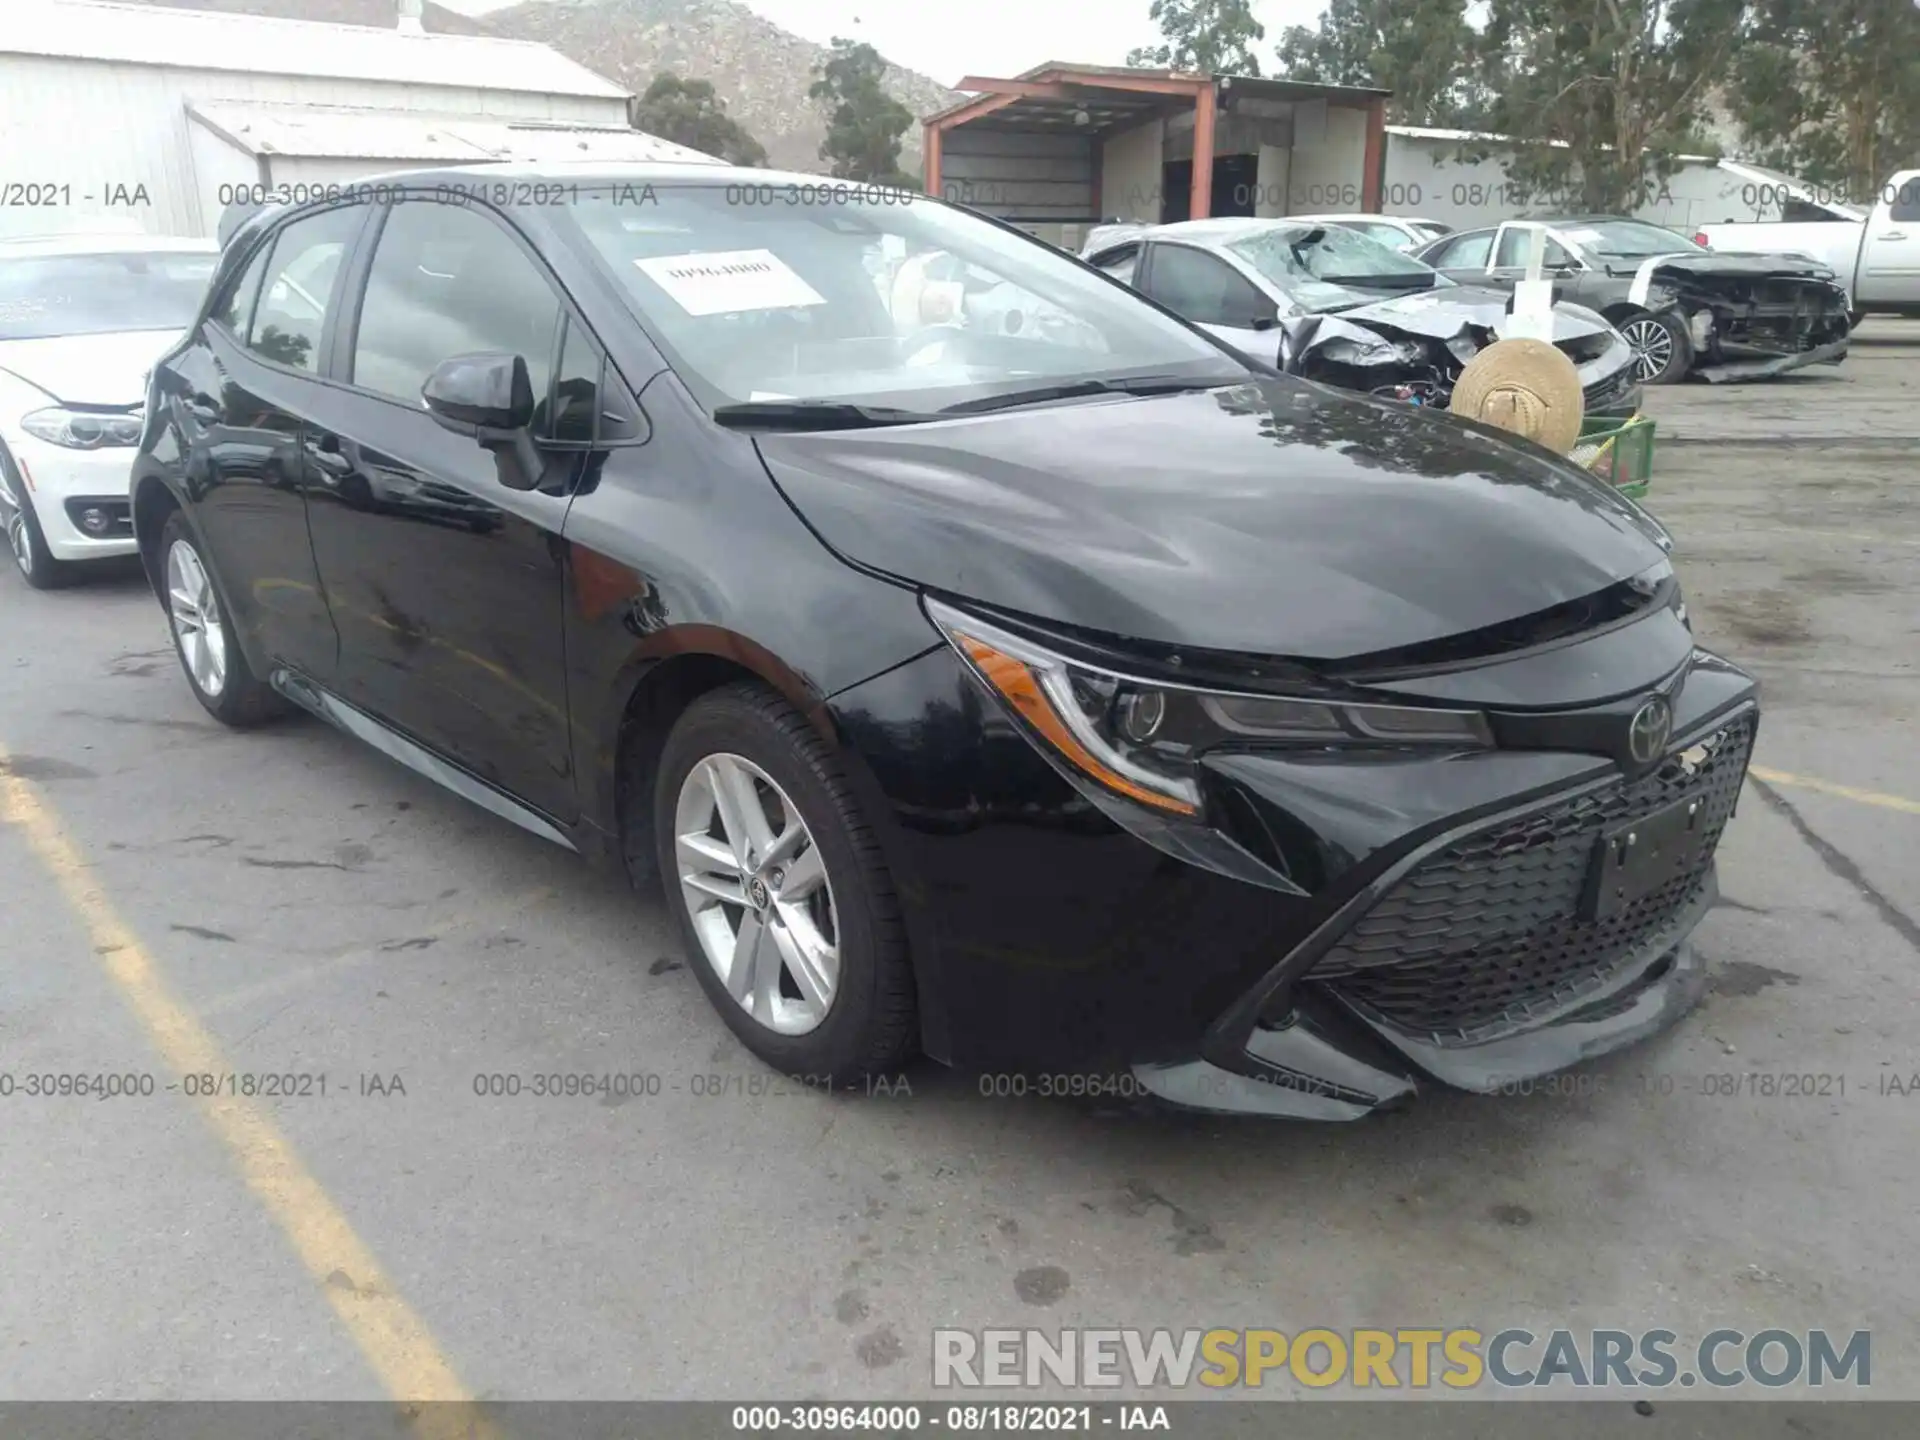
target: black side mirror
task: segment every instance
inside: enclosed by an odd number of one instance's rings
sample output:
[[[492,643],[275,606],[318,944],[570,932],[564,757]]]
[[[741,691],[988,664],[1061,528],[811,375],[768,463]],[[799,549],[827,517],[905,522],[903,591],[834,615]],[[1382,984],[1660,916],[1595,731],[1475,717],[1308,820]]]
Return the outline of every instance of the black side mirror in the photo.
[[[528,367],[523,357],[501,353],[485,353],[451,357],[437,366],[422,388],[422,400],[441,427],[472,438],[495,455],[500,482],[509,489],[530,490],[537,486],[545,466],[530,433],[535,407]]]

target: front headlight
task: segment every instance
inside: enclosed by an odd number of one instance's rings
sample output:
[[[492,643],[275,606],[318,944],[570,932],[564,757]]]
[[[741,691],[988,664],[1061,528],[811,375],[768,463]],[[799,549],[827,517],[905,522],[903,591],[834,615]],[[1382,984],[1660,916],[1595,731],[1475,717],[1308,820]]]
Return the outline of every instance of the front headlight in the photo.
[[[1493,744],[1487,722],[1479,712],[1345,703],[1208,691],[1134,678],[1070,658],[943,603],[928,598],[927,613],[975,673],[1000,697],[1059,761],[1108,790],[1164,812],[1192,817],[1200,810],[1197,760],[1210,749],[1269,745],[1318,748],[1355,746],[1481,749]]]
[[[143,427],[142,417],[136,414],[75,411],[57,407],[47,407],[27,413],[19,422],[26,432],[49,443],[66,448],[88,450],[106,447],[134,446],[139,442]]]

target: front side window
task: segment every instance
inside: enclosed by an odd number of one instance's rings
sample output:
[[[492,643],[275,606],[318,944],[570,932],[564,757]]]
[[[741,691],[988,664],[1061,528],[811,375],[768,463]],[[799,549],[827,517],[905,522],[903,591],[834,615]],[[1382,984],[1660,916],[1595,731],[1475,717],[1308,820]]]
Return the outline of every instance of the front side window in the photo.
[[[295,221],[278,232],[246,341],[248,347],[267,360],[311,373],[319,372],[321,341],[339,269],[366,213],[360,206],[342,206]]]
[[[195,320],[218,260],[215,253],[128,250],[121,253],[39,255],[0,259],[0,341],[184,328]]]
[[[560,208],[547,218],[573,230],[623,291],[635,315],[705,405],[825,400],[925,410],[1065,383],[1149,375],[1224,384],[1247,377],[1245,365],[1063,253],[929,198],[824,181],[816,198],[801,189],[690,183],[650,185],[639,203],[615,189],[582,186],[579,203]]]
[[[1145,290],[1156,300],[1195,323],[1249,329],[1256,321],[1273,316],[1278,308],[1226,262],[1216,256],[1186,246],[1163,244],[1154,247]]]
[[[1533,243],[1533,232],[1522,228],[1512,227],[1501,232],[1495,265],[1499,268],[1522,268],[1529,264]],[[1548,235],[1543,238],[1545,245],[1543,263],[1545,267],[1572,267],[1577,263],[1563,245]]]
[[[476,210],[424,201],[396,203],[380,232],[361,304],[350,377],[353,384],[419,408],[425,381],[442,362],[457,355],[492,352],[519,356],[526,361],[536,399],[548,396],[560,306],[557,294],[536,265],[501,226]]]

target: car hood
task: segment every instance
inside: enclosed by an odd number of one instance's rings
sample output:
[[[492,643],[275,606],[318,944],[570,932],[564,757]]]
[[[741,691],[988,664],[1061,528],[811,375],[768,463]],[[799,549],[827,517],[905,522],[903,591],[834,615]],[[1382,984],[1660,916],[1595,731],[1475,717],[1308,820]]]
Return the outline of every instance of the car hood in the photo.
[[[1509,293],[1491,288],[1459,285],[1412,292],[1359,307],[1330,312],[1323,317],[1377,328],[1384,327],[1443,341],[1452,339],[1470,328],[1500,333],[1505,328],[1512,299]],[[1561,302],[1554,306],[1554,342],[1564,343],[1604,332],[1611,328],[1605,318],[1586,308]]]
[[[145,373],[179,337],[178,329],[0,341],[0,368],[66,405],[121,408],[138,405],[145,399]]]
[[[896,428],[760,436],[760,450],[777,485],[819,536],[846,559],[897,578],[1024,615],[1146,642],[1305,659],[1338,659],[1421,643],[1529,615],[1639,574],[1663,558],[1652,522],[1612,491],[1565,462],[1486,427],[1285,377],[1206,392],[1049,406]]]

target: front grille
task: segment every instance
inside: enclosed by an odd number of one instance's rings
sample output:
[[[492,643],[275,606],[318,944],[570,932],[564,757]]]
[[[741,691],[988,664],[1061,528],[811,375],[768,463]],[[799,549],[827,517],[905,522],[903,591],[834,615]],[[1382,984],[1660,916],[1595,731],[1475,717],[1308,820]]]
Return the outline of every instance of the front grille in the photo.
[[[1672,927],[1705,885],[1719,835],[1733,812],[1752,748],[1757,718],[1750,712],[1640,779],[1615,783],[1461,840],[1427,858],[1393,886],[1309,972],[1347,999],[1401,1029],[1442,1044],[1470,1044],[1523,1028],[1537,1017],[1599,989]],[[1582,895],[1600,831],[1693,797],[1704,802],[1705,840],[1697,867],[1610,917],[1590,922],[1579,917]],[[1690,773],[1684,756],[1698,761]]]

